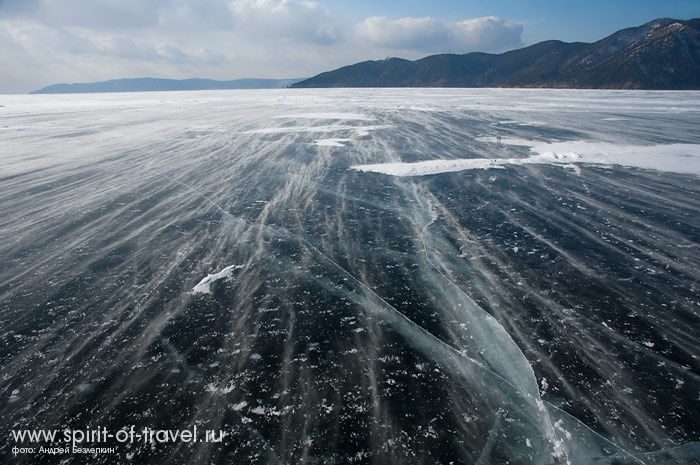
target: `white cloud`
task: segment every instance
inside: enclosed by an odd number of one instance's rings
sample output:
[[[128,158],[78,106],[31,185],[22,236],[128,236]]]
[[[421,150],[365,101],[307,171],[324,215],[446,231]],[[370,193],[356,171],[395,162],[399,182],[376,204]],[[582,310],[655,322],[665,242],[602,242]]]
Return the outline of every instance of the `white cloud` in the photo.
[[[233,16],[235,30],[244,32],[249,36],[256,36],[269,38],[273,37],[325,44],[329,44],[338,40],[339,36],[329,11],[319,3],[312,1],[270,0],[235,0],[230,3],[229,8]]]
[[[445,24],[433,18],[405,18],[394,20],[383,17],[369,17],[358,24],[355,29],[356,35],[362,40],[366,41],[375,46],[399,49],[418,49],[422,50],[431,49],[449,41],[449,31]]]
[[[471,51],[502,51],[522,45],[521,36],[523,28],[521,24],[508,22],[496,17],[470,19],[454,23],[441,21],[430,17],[420,18],[403,18],[394,20],[384,17],[368,17],[355,27],[355,34],[358,39],[377,47],[406,50],[419,50],[424,52],[435,53],[451,51],[455,53],[463,53]]]
[[[523,30],[522,24],[505,21],[496,17],[485,17],[466,20],[456,23],[452,30],[452,38],[457,47],[461,46],[476,51],[495,51],[508,50],[523,45],[521,38]]]
[[[437,52],[505,49],[520,45],[521,26],[493,18],[482,18],[452,23],[430,18],[406,18],[395,20],[373,17],[353,26],[347,18],[335,18],[319,0],[0,0],[0,92],[30,91],[58,82],[89,82],[116,78],[149,76],[179,79],[197,77],[228,80],[245,77],[276,78],[305,77],[364,60],[384,58],[387,54],[413,59]]]
[[[86,82],[125,77],[154,77],[181,78],[200,77],[226,80],[246,77],[281,78],[310,76],[327,67],[344,64],[343,58],[329,59],[335,52],[328,46],[337,45],[340,35],[330,12],[318,2],[299,0],[78,0],[0,0],[0,66],[0,92],[31,91],[50,84],[62,82]]]

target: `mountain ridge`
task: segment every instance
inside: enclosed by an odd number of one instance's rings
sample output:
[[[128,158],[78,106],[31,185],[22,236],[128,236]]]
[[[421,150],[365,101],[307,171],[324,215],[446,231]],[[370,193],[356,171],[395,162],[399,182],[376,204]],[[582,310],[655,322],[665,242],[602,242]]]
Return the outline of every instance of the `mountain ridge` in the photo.
[[[365,61],[326,72],[290,85],[294,88],[333,87],[517,87],[550,88],[647,89],[682,90],[700,89],[700,18],[685,20],[659,18],[640,26],[623,29],[593,43],[576,42],[570,43],[554,40],[543,41],[523,48],[498,54],[475,52],[460,55],[454,54],[431,55],[414,61],[393,58],[377,61]]]
[[[222,81],[209,79],[193,78],[179,80],[143,77],[145,78],[131,78],[117,79],[88,83],[54,84],[32,92],[30,94],[77,93],[135,92],[164,91],[209,90],[240,89],[258,89],[285,88],[304,79],[263,79],[247,78],[228,81]]]

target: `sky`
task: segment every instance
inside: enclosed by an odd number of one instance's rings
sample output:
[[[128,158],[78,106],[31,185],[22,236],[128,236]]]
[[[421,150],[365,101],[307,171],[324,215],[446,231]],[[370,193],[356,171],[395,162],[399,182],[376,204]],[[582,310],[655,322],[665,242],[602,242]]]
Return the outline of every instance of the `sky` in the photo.
[[[636,26],[660,17],[683,19],[700,17],[700,0],[491,0],[487,1],[455,0],[386,0],[0,0],[0,93],[25,93],[51,84],[67,82],[89,82],[128,77],[151,77],[181,79],[195,77],[226,80],[242,78],[300,78],[361,61],[392,56],[415,59],[435,53],[502,52],[550,39],[594,42],[622,28]]]

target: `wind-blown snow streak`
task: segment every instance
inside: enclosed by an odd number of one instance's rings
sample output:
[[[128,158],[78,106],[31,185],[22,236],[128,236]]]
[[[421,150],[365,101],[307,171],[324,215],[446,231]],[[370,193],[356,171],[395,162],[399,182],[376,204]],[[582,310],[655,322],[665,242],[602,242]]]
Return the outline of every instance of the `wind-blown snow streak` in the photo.
[[[279,119],[302,119],[335,120],[351,120],[370,121],[376,119],[373,117],[368,115],[356,113],[328,112],[324,113],[295,113],[276,116]]]
[[[360,134],[365,135],[372,131],[389,128],[391,126],[385,125],[357,125],[359,126],[336,124],[334,125],[300,126],[276,127],[251,130],[243,132],[243,134],[277,134],[300,133],[308,132],[309,133],[323,133],[347,131],[352,131]]]
[[[223,442],[115,445],[118,455],[98,456],[93,462],[171,463],[540,464],[693,464],[700,460],[700,331],[700,236],[698,170],[700,93],[530,90],[361,89],[287,90],[1,97],[0,108],[0,400],[0,437],[9,438],[12,429],[122,427],[226,431]],[[15,455],[2,443],[0,463],[54,464],[55,456]],[[379,176],[350,168],[367,166],[396,176]],[[451,175],[417,176],[449,171]]]

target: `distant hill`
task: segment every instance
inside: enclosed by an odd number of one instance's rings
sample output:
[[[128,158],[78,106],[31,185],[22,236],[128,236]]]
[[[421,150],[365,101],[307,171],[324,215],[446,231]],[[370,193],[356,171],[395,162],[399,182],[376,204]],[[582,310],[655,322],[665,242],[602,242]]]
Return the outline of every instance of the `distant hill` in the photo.
[[[380,61],[367,61],[326,72],[292,85],[297,88],[322,87],[519,87],[637,89],[700,89],[700,19],[685,20],[657,19],[641,26],[622,30],[594,43],[568,43],[551,40],[502,54],[470,53],[462,55],[449,54],[435,55],[414,61],[392,58]]]
[[[188,79],[182,80],[147,78],[135,78],[131,79],[119,79],[90,83],[58,84],[52,85],[33,92],[31,94],[78,93],[128,92],[169,91],[202,90],[235,89],[256,89],[285,88],[303,79],[242,79],[227,81],[221,81],[206,79]]]

